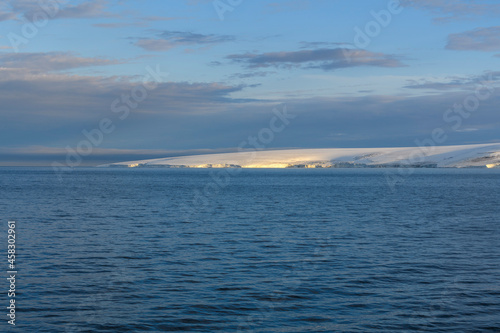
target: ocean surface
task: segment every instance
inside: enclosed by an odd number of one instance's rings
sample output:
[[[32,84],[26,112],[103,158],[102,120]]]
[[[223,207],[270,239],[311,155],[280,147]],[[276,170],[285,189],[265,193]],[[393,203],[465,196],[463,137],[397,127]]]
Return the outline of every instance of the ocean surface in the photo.
[[[4,250],[3,277],[0,332],[14,332],[500,332],[500,170],[468,169],[318,169],[314,170],[124,169],[79,168],[57,175],[49,168],[0,168],[1,247],[7,249],[7,219],[17,220],[16,327],[7,324],[7,256]]]

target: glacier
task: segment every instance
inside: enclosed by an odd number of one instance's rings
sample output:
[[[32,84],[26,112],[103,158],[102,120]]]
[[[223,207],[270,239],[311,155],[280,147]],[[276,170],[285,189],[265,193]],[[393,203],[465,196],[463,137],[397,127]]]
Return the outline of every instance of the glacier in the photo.
[[[454,168],[500,168],[500,143],[445,146],[383,148],[333,148],[311,149],[292,149],[245,151],[232,153],[193,155],[114,163],[104,165],[100,167],[154,167],[177,168],[379,168],[383,167]]]

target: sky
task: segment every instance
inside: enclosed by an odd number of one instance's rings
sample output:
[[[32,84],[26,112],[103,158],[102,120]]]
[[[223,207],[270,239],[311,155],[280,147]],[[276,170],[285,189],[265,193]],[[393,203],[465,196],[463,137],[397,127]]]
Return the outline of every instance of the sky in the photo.
[[[231,152],[246,149],[385,147],[452,145],[500,142],[500,2],[484,0],[356,0],[106,0],[84,1],[52,0],[8,0],[0,2],[0,166],[31,165],[88,166],[111,162],[205,153]]]

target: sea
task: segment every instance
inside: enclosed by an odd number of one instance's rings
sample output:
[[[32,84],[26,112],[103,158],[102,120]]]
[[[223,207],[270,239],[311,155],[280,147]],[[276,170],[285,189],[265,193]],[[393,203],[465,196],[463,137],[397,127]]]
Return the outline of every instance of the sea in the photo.
[[[50,168],[21,168],[1,167],[0,172],[0,246],[4,249],[0,266],[3,275],[0,300],[0,332],[500,332],[500,169],[201,169],[79,168],[57,173]],[[15,221],[15,326],[9,323],[9,283],[7,251],[8,239],[8,221]]]

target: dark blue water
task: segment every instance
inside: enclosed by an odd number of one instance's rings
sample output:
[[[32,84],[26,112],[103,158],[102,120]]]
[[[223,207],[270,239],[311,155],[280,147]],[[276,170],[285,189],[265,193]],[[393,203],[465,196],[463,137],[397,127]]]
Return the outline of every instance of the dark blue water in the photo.
[[[35,332],[416,332],[500,332],[500,170],[416,170],[412,173],[383,169],[275,170],[246,170],[231,174],[224,170],[154,169],[77,169],[58,178],[49,168],[0,168],[1,247],[7,248],[7,219],[17,220],[17,326],[11,329],[3,309],[0,331]],[[8,283],[4,282],[1,307],[6,308]],[[6,254],[0,270],[7,271]]]

